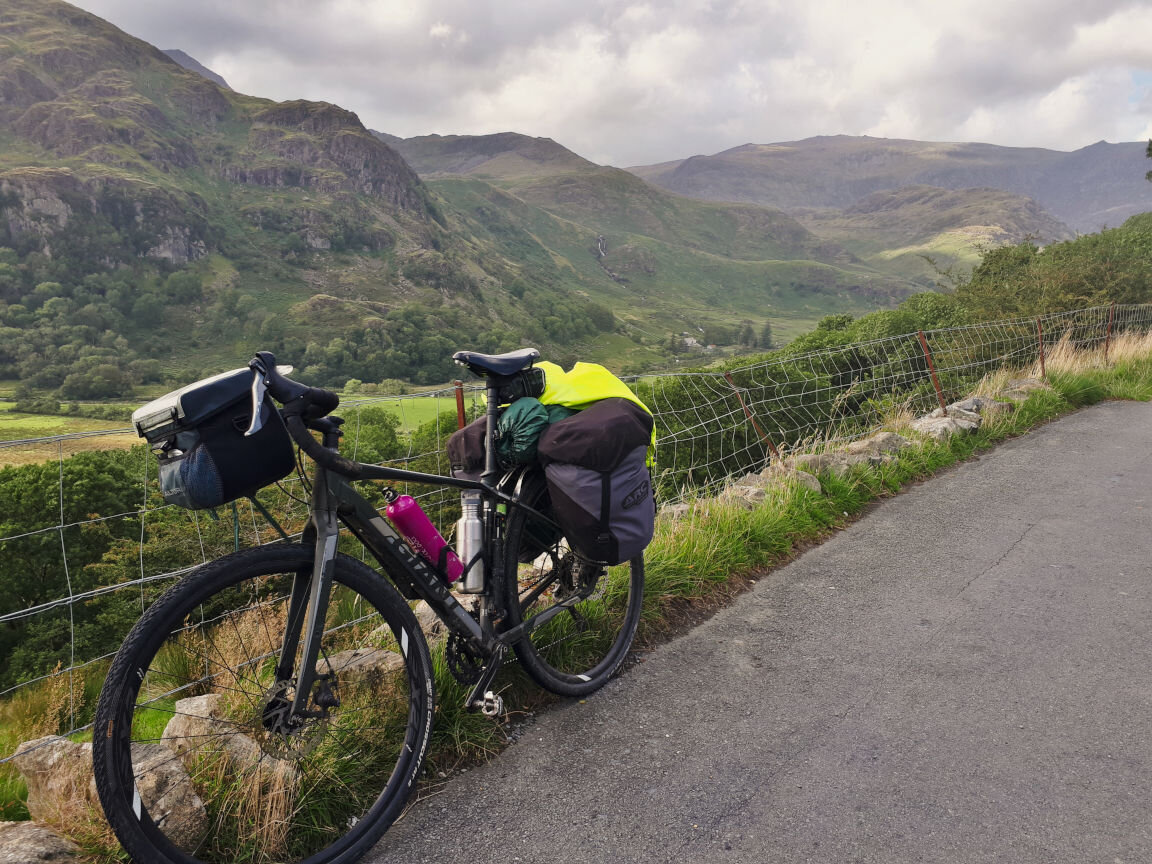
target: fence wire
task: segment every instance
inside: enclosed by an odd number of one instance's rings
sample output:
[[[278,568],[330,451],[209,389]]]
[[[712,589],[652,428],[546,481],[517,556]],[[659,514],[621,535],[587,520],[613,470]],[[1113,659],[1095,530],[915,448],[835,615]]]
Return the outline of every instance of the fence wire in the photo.
[[[48,709],[51,729],[81,730],[89,723],[108,662],[134,621],[175,579],[237,547],[273,542],[280,536],[248,499],[213,512],[190,512],[165,504],[159,491],[155,456],[126,430],[0,443],[0,567],[0,732],[11,712]],[[814,445],[868,435],[896,412],[924,413],[962,396],[988,372],[1029,368],[1063,339],[1079,350],[1102,350],[1120,332],[1152,330],[1152,306],[1112,306],[887,337],[805,353],[779,351],[758,362],[717,371],[640,375],[627,380],[653,413],[657,432],[657,490],[662,504],[704,494],[783,455]],[[356,459],[436,474],[449,473],[445,442],[457,426],[457,388],[403,397],[383,397],[343,403],[345,453]],[[296,476],[258,493],[259,501],[291,537],[299,536],[307,519],[307,480]],[[458,513],[457,497],[440,488],[405,486],[400,491],[415,495],[442,529],[450,529]],[[461,388],[468,418],[479,414],[479,387]],[[344,538],[341,549],[364,560],[367,552],[351,537]],[[2,763],[19,742],[0,739]],[[366,496],[380,491],[362,483]]]

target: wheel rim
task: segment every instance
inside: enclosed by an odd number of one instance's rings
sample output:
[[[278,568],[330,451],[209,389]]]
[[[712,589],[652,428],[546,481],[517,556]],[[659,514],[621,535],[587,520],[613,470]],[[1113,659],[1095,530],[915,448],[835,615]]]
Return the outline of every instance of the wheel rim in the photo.
[[[390,626],[374,603],[349,584],[334,585],[317,669],[321,682],[308,705],[317,714],[288,726],[282,706],[296,695],[292,681],[275,680],[292,572],[280,572],[242,578],[226,589],[199,600],[189,615],[177,614],[143,652],[133,698],[126,702],[119,748],[121,779],[148,839],[175,860],[269,862],[325,860],[347,846],[378,818],[404,777],[416,747],[417,676],[412,675],[407,634]]]
[[[515,573],[516,602],[513,612],[514,624],[529,623],[564,600],[572,604],[532,630],[526,639],[515,646],[522,663],[540,684],[564,692],[578,692],[594,689],[616,670],[630,646],[638,622],[642,589],[643,559],[609,567],[586,563],[573,553],[563,538],[557,540],[540,521],[519,511],[508,536],[510,550],[508,568]],[[541,489],[536,500],[536,508],[547,512],[545,493]]]

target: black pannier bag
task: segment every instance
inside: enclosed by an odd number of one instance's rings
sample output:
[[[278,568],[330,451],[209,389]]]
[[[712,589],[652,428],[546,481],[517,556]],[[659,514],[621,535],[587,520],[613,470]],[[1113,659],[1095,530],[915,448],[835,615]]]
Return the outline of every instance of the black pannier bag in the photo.
[[[537,456],[545,467],[553,515],[564,531],[569,543],[578,555],[596,563],[617,564],[639,555],[654,536],[655,500],[646,459],[654,423],[651,415],[630,400],[615,397],[601,400],[572,416],[549,426],[540,437]]]
[[[244,435],[252,420],[251,400],[252,370],[243,368],[213,376],[162,396],[136,410],[132,416],[133,426],[158,454],[161,491],[166,502],[192,510],[212,508],[249,495],[291,473],[296,465],[291,438],[279,413],[267,395],[260,407],[263,428],[248,438]]]

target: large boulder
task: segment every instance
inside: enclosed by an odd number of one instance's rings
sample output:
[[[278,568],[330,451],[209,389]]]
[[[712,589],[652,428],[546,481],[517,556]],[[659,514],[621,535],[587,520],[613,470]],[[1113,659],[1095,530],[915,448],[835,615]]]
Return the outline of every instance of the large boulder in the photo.
[[[795,486],[805,488],[815,492],[820,493],[822,489],[819,479],[813,474],[780,464],[773,464],[762,471],[760,475],[765,482],[786,486]]]
[[[958,401],[947,406],[950,415],[955,411],[961,411],[979,414],[982,417],[992,417],[1011,412],[1015,407],[1015,403],[999,401],[990,397],[980,396],[972,396],[962,400]]]
[[[933,440],[943,442],[955,435],[971,432],[977,429],[978,425],[966,420],[948,416],[934,417],[929,415],[917,419],[910,424],[910,428],[924,435]]]
[[[173,715],[161,737],[162,743],[187,761],[206,751],[224,752],[238,769],[261,763],[263,751],[257,742],[226,716],[224,698],[221,694],[211,693],[200,696],[186,698],[175,702]]]
[[[132,744],[134,768],[136,772],[136,782],[140,797],[150,816],[172,842],[184,849],[195,849],[203,839],[209,827],[209,818],[204,804],[196,793],[180,759],[176,757],[171,749],[163,744]]]
[[[445,635],[445,626],[437,614],[426,601],[421,600],[416,604],[414,611],[417,621],[427,638],[431,640],[438,636]],[[334,668],[344,668],[333,663]]]
[[[31,818],[59,824],[78,807],[94,805],[96,800],[92,771],[92,743],[80,743],[58,736],[47,736],[23,743],[12,757],[12,762],[25,778],[28,791],[27,805]]]
[[[824,453],[794,455],[786,458],[783,463],[784,467],[815,474],[826,473],[839,477],[848,476],[855,467],[863,466],[878,465],[890,460],[890,456],[873,453],[859,453],[851,454],[832,451]]]
[[[57,862],[61,864],[68,862],[81,862],[81,848],[45,826],[34,822],[0,822],[0,864],[34,864],[34,862]]]
[[[852,455],[871,455],[878,456],[891,453],[896,453],[905,448],[911,446],[911,442],[899,434],[888,431],[881,431],[867,438],[851,442],[843,448],[845,453]]]
[[[1038,390],[1050,390],[1051,388],[1046,382],[1035,378],[1011,379],[997,395],[999,399],[1015,402],[1024,401],[1034,392]]]
[[[338,679],[344,686],[374,677],[381,678],[389,673],[404,667],[404,660],[402,656],[394,652],[379,648],[357,648],[340,652],[329,657],[332,668],[336,670]],[[439,629],[431,632],[443,632],[443,624],[436,618]],[[429,625],[421,621],[422,628],[429,634]],[[435,617],[435,614],[429,607],[426,614]],[[419,621],[419,608],[417,615]]]

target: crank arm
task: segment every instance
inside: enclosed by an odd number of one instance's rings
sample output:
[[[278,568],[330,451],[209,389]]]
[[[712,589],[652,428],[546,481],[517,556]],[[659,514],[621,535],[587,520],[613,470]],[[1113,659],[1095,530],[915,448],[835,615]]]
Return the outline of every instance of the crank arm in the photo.
[[[499,713],[502,700],[489,692],[489,687],[503,664],[508,648],[503,644],[497,644],[495,649],[489,661],[485,666],[480,678],[467,698],[465,705],[467,711],[481,710],[486,716],[494,716]]]

